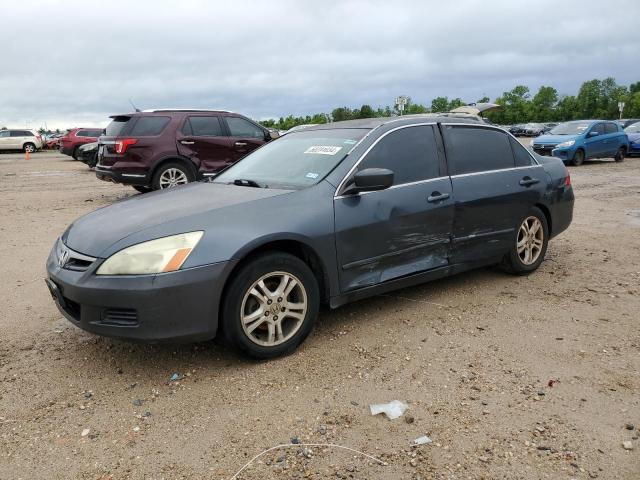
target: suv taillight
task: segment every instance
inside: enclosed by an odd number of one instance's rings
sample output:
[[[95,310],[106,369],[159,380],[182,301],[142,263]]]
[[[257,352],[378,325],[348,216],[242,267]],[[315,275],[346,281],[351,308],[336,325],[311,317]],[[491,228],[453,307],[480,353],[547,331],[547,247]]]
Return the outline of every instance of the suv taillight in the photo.
[[[115,143],[115,152],[118,154],[124,154],[130,146],[136,144],[138,140],[136,139],[130,138],[126,138],[128,139],[117,140]]]

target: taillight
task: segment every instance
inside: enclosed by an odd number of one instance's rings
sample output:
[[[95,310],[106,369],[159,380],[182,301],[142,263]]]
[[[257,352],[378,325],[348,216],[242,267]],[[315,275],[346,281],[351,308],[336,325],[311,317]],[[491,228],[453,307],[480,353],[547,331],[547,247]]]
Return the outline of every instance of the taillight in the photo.
[[[571,185],[571,180],[569,170],[565,168],[565,171],[566,175],[564,181],[564,186],[566,187],[570,187]]]
[[[138,140],[133,138],[129,138],[127,139],[117,140],[115,143],[115,152],[118,154],[124,154],[130,146],[136,144]]]

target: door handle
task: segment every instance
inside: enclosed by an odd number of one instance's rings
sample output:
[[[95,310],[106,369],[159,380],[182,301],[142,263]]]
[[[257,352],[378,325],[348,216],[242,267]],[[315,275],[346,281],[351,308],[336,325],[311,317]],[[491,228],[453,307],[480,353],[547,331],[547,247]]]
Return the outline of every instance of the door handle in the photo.
[[[234,145],[239,147],[243,147],[248,145],[247,144],[246,142],[236,141]]]
[[[184,145],[193,145],[195,142],[194,141],[182,140],[179,142]]]
[[[432,192],[432,193],[427,199],[428,202],[433,203],[443,200],[447,199],[451,196],[447,193],[440,194],[440,193],[436,191],[437,192]]]
[[[540,180],[533,178],[533,179],[529,177],[525,177],[519,181],[519,185],[527,187],[538,183],[540,182]]]

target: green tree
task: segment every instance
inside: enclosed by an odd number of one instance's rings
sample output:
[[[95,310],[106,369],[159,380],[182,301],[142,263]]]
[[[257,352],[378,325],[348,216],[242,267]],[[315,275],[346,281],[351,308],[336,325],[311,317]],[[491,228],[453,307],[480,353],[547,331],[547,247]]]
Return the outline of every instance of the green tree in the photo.
[[[449,110],[449,102],[448,97],[437,97],[432,100],[431,105],[431,112],[436,113],[441,112],[445,112]]]
[[[564,96],[557,102],[556,115],[556,120],[563,121],[567,121],[577,119],[579,119],[580,116],[578,112],[578,102],[576,96]]]
[[[486,96],[485,96],[475,102],[478,103],[488,103],[490,102],[490,98]]]
[[[541,86],[531,102],[529,114],[529,119],[539,122],[548,122],[555,119],[557,115],[555,110],[558,102],[558,94],[556,88],[545,86]]]
[[[451,100],[448,104],[447,111],[450,111],[461,106],[467,105],[459,98],[456,98]]]
[[[362,105],[358,112],[358,118],[371,118],[375,116],[374,113],[373,108],[369,105],[364,104],[366,105]]]

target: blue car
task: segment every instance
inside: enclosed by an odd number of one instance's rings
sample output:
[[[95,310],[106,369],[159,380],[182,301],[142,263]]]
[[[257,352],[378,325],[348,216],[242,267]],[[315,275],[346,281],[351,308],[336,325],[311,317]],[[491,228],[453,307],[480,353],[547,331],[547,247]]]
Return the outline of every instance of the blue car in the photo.
[[[613,121],[590,120],[574,121],[562,123],[554,128],[547,134],[535,138],[531,143],[533,149],[537,154],[557,157],[566,163],[571,163],[576,166],[581,165],[586,159],[603,158],[613,158],[618,162],[623,161],[629,149],[629,140],[626,133],[619,124]]]
[[[629,156],[640,155],[640,121],[625,127],[625,132],[627,135],[629,142],[629,148],[627,152]]]

